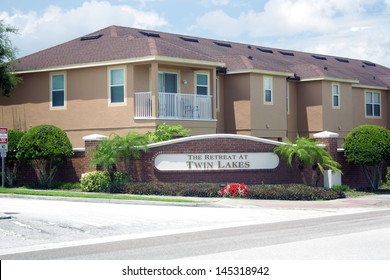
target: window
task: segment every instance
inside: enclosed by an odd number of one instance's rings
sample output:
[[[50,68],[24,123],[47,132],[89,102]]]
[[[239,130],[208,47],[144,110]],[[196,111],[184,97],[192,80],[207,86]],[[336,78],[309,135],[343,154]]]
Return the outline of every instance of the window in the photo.
[[[366,92],[365,95],[366,115],[368,117],[380,117],[380,93],[378,92]]]
[[[61,73],[62,74],[52,74],[51,77],[51,107],[54,108],[61,108],[65,107],[65,74]]]
[[[196,73],[196,94],[199,95],[209,95],[209,75],[204,73]]]
[[[264,80],[264,96],[263,98],[264,104],[271,104],[273,103],[272,90],[272,78],[268,77],[265,77]]]
[[[338,84],[332,84],[332,108],[340,108],[340,85]]]
[[[115,69],[110,69],[110,103],[113,104],[121,104],[125,103],[125,69],[123,68],[113,68]]]

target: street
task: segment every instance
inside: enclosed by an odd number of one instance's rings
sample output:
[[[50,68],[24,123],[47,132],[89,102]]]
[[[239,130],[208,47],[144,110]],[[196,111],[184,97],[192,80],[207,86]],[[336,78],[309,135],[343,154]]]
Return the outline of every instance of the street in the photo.
[[[386,260],[390,259],[390,242],[385,242],[390,231],[390,209],[385,208],[307,209],[302,210],[247,207],[218,207],[214,204],[198,206],[189,204],[189,206],[177,206],[169,204],[97,203],[80,201],[52,200],[0,197],[0,213],[8,214],[10,218],[0,220],[0,259],[113,259],[119,260],[132,259],[137,260],[168,259],[381,259]]]

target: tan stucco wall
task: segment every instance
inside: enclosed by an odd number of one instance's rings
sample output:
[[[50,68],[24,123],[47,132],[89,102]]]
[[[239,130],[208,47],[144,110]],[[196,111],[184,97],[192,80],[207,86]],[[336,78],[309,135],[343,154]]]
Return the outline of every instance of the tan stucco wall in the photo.
[[[340,138],[345,138],[347,134],[353,127],[353,107],[351,106],[352,102],[352,85],[345,83],[335,83],[340,85],[340,104],[339,108],[332,108],[332,87],[333,83],[329,81],[322,82],[323,93],[322,97],[323,111],[323,129],[328,131],[337,132]]]
[[[313,133],[319,132],[323,130],[323,121],[322,95],[323,87],[321,81],[313,81],[309,82],[302,82],[297,85],[298,107],[297,105],[298,115],[298,128],[300,136],[308,136]]]
[[[250,78],[251,88],[251,125],[252,123],[251,132],[252,136],[271,138],[275,139],[280,138],[282,139],[286,137],[287,125],[286,98],[286,77],[276,76],[272,77],[273,84],[272,89],[272,104],[264,104],[263,99],[263,81],[264,76],[259,74],[251,74]]]
[[[251,116],[250,83],[250,76],[247,74],[237,74],[231,75],[225,78],[224,89],[225,89],[223,94],[224,98],[225,111],[224,112],[225,128],[225,132],[230,133],[249,134],[251,129],[251,121],[250,114]]]

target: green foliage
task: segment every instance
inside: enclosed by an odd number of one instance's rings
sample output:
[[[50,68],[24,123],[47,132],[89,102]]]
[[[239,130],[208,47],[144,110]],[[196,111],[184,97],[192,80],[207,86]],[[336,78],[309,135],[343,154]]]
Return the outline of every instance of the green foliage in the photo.
[[[153,133],[148,133],[151,142],[153,143],[171,140],[175,138],[189,136],[189,130],[184,128],[182,125],[169,125],[165,123],[158,125]]]
[[[331,187],[334,190],[336,190],[344,192],[349,192],[353,191],[351,187],[347,185],[335,185]]]
[[[144,195],[158,195],[181,196],[206,197],[217,197],[220,189],[219,184],[201,183],[196,184],[170,183],[140,183],[131,183],[127,184],[127,192],[131,194]]]
[[[331,200],[341,198],[345,198],[345,194],[341,191],[331,189],[311,187],[310,186],[294,184],[290,184],[288,185],[267,185],[249,186],[249,198],[256,199],[288,200]]]
[[[11,33],[16,33],[17,31],[16,29],[10,26],[5,25],[1,19],[0,21],[0,89],[4,96],[10,96],[11,91],[17,86],[17,84],[21,82],[21,78],[16,76],[14,73],[15,63],[16,49],[13,47],[8,35]]]
[[[80,181],[82,191],[89,192],[108,192],[111,181],[109,173],[106,171],[94,171],[89,173],[88,173],[83,176]]]
[[[127,175],[128,174],[122,172],[116,171],[114,174],[113,179],[110,183],[109,190],[110,193],[126,193],[127,191],[126,185],[132,181],[132,180],[131,176]]]
[[[248,198],[255,199],[295,200],[329,200],[346,197],[342,191],[328,189],[311,187],[297,184],[281,185],[276,184],[274,185],[257,185],[247,186],[249,191]],[[129,183],[127,186],[128,193],[140,195],[159,195],[180,196],[203,197],[218,197],[221,189],[220,184],[202,183],[194,184],[172,183]]]
[[[17,146],[19,143],[24,134],[23,132],[16,130],[10,129],[8,133],[8,149],[7,156],[5,159],[5,178],[8,186],[10,187],[14,187],[17,183],[16,179],[17,171],[20,162],[19,161],[16,156],[17,152]]]
[[[135,132],[131,132],[124,137],[115,134],[109,139],[103,140],[99,146],[92,153],[91,165],[99,165],[103,168],[108,171],[113,181],[114,174],[117,170],[117,164],[124,163],[125,169],[130,171],[130,160],[135,159],[139,159],[143,152],[147,151],[148,137],[144,134],[140,134]]]
[[[382,175],[382,167],[384,160],[390,158],[390,131],[383,127],[372,125],[362,125],[350,131],[345,140],[344,147],[344,152],[346,159],[348,162],[363,166],[363,170],[370,185],[370,187],[374,192],[378,189]]]
[[[276,153],[280,155],[282,159],[286,161],[289,166],[292,167],[294,163],[298,169],[302,178],[302,182],[306,185],[308,185],[307,181],[305,174],[305,168],[310,166],[312,170],[312,174],[311,183],[312,186],[318,186],[319,183],[320,173],[323,173],[325,169],[329,169],[341,173],[340,167],[341,168],[340,164],[333,160],[332,158],[322,145],[322,143],[307,138],[301,137],[297,137],[295,144],[288,140],[287,140],[286,144],[278,146],[274,149],[274,153]]]
[[[17,158],[31,164],[37,176],[39,184],[43,187],[49,187],[56,173],[58,166],[73,155],[73,151],[71,143],[65,132],[59,128],[51,125],[39,125],[32,128],[25,133],[17,146]]]
[[[386,172],[386,185],[389,186],[390,186],[390,167],[387,167]]]

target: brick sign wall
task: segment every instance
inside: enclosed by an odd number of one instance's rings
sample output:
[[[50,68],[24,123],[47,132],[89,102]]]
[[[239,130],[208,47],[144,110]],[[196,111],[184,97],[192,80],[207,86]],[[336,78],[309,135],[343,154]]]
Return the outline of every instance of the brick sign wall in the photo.
[[[276,183],[288,183],[301,182],[295,171],[287,167],[285,163],[279,160],[278,156],[273,153],[274,148],[281,143],[273,141],[246,136],[217,134],[217,135],[196,136],[150,145],[150,150],[140,160],[133,162],[132,169],[132,173],[135,180],[147,182],[191,182],[195,183],[206,182],[216,183],[237,182],[243,182],[247,184]],[[161,161],[166,161],[163,168],[161,168]]]

